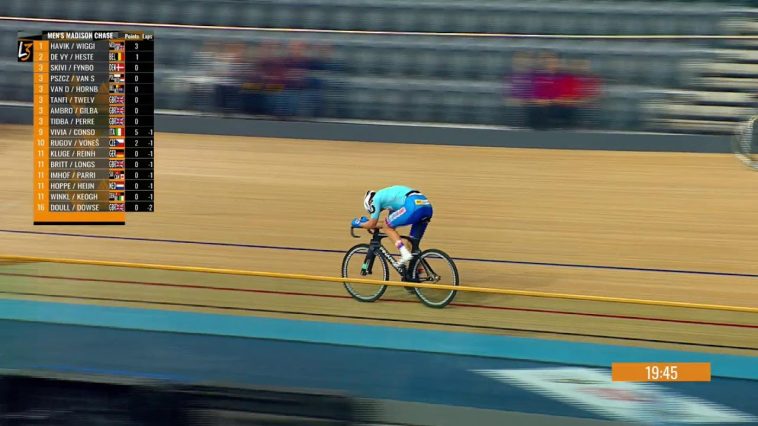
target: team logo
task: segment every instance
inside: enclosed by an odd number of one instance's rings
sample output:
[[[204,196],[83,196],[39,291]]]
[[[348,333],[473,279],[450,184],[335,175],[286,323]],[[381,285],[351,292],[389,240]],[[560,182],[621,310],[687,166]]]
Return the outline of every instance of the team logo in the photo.
[[[403,207],[398,210],[394,212],[389,216],[388,221],[390,221],[390,222],[403,215],[406,211],[405,207]]]
[[[17,62],[31,62],[33,58],[33,41],[25,40],[18,40],[18,45]]]
[[[417,199],[413,202],[415,202],[415,205],[428,205],[430,204],[428,200],[424,199]]]

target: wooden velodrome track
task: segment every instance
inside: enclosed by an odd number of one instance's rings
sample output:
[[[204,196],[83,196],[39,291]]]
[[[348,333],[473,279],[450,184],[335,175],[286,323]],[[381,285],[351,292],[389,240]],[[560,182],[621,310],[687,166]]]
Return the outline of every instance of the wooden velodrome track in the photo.
[[[731,155],[511,149],[287,140],[171,134],[157,135],[156,182],[157,211],[151,214],[129,214],[126,227],[36,227],[31,224],[31,128],[24,126],[2,126],[0,140],[0,252],[5,254],[128,261],[338,276],[343,251],[357,242],[348,236],[348,221],[361,213],[363,191],[401,182],[422,190],[432,201],[436,211],[423,245],[443,249],[455,257],[479,260],[457,260],[464,285],[758,307],[758,196],[757,173],[744,169]],[[399,289],[390,289],[381,301],[370,305],[350,300],[340,284],[119,268],[10,262],[0,265],[0,297],[204,311],[537,336],[758,355],[758,314],[466,293],[444,311],[426,308]],[[53,235],[49,233],[138,237],[144,240]],[[230,245],[186,244],[167,240],[226,243]],[[316,252],[260,246],[324,249]],[[546,263],[538,265],[497,262],[491,260]]]

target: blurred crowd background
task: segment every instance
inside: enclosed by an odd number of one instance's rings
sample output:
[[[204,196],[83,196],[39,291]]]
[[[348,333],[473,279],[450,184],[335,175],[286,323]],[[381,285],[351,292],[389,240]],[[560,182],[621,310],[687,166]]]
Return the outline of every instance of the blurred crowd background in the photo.
[[[161,109],[200,111],[213,114],[236,114],[294,120],[332,119],[405,121],[559,129],[569,128],[660,131],[695,133],[732,133],[735,123],[756,112],[758,73],[758,42],[751,40],[695,38],[699,35],[758,35],[758,12],[755,1],[742,0],[701,1],[569,0],[519,2],[515,0],[382,0],[270,0],[224,1],[135,0],[125,3],[114,0],[69,0],[63,8],[55,0],[6,0],[0,3],[0,15],[13,16],[205,25],[397,32],[405,34],[345,32],[256,31],[156,28],[156,106]],[[30,101],[31,81],[28,69],[13,60],[14,39],[20,24],[4,22],[0,28],[0,43],[7,52],[0,66],[0,100]],[[651,34],[660,38],[570,38],[585,35],[631,36]],[[551,34],[557,37],[490,37],[494,34]],[[480,36],[410,34],[406,32],[476,33]]]
[[[330,46],[321,44],[313,44],[306,41],[281,41],[267,40],[252,44],[209,41],[191,58],[186,76],[179,76],[175,79],[182,84],[187,84],[193,108],[224,113],[241,113],[282,118],[317,118],[326,116],[324,109],[326,98],[337,94],[338,84],[328,79],[323,73],[339,74],[343,70],[342,66],[331,58]]]

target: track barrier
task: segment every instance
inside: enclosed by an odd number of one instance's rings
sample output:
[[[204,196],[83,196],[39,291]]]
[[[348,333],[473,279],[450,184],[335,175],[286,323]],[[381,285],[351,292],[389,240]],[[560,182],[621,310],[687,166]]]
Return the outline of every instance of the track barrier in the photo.
[[[600,302],[696,309],[753,313],[758,313],[758,307],[737,306],[671,301],[640,299],[604,296],[572,294],[472,286],[456,286],[432,284],[411,283],[398,281],[388,281],[360,278],[348,278],[286,273],[203,267],[126,262],[26,256],[8,255],[0,255],[0,261],[15,262],[36,262],[83,265],[131,268],[186,272],[194,272],[227,275],[248,276],[336,283],[348,282],[358,284],[385,285],[393,287],[412,287],[442,290],[515,296]]]

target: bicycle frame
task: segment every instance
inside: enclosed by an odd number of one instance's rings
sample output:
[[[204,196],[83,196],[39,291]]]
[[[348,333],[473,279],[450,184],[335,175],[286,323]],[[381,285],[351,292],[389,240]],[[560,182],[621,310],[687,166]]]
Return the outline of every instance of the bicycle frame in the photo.
[[[398,273],[402,277],[402,281],[414,282],[411,268],[407,268],[403,265],[396,263],[391,253],[382,245],[381,241],[389,236],[376,230],[372,234],[368,252],[361,271],[361,275],[365,276],[372,273],[374,261],[376,256],[382,256]],[[408,240],[411,245],[410,250],[413,256],[408,265],[413,265],[416,258],[421,252],[418,239],[410,236],[401,235],[401,238]],[[424,259],[422,266],[430,277],[432,277],[431,281],[435,281],[436,274]],[[362,238],[355,234],[353,227],[350,231],[352,237],[357,238]],[[415,282],[421,282],[416,279]]]

